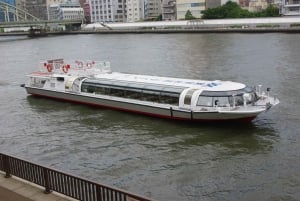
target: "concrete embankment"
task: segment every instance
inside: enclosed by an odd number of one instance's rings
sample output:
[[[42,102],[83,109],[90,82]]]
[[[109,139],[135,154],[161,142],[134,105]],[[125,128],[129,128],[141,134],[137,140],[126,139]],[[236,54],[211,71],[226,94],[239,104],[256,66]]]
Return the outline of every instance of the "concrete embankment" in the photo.
[[[57,35],[80,34],[140,34],[144,33],[155,34],[198,33],[300,33],[300,17],[276,17],[272,18],[255,18],[233,19],[204,20],[199,19],[187,21],[169,21],[147,22],[123,23],[97,23],[82,25],[81,30],[73,31],[52,31],[39,35],[40,34],[33,35],[36,36]],[[9,36],[13,35],[17,36],[22,35],[30,35],[26,32],[16,32],[14,33],[10,32],[8,33],[0,33],[0,36]]]
[[[142,33],[165,34],[169,34],[174,33],[172,34],[181,33],[300,33],[300,28],[249,28],[251,29],[245,28],[204,28],[202,29],[142,29],[120,30],[108,30],[88,31],[84,31],[70,32],[70,34],[77,34],[75,33],[82,34],[128,34],[135,33],[137,34]]]
[[[205,29],[207,28],[203,29],[133,29],[123,30],[125,29],[119,30],[100,30],[74,31],[52,32],[48,32],[47,34],[48,36],[55,35],[62,35],[85,34],[146,34],[144,33],[153,34],[165,34],[188,33],[300,33],[300,28],[213,28]],[[26,32],[10,32],[8,33],[0,33],[0,36],[21,36],[28,35],[28,33]]]

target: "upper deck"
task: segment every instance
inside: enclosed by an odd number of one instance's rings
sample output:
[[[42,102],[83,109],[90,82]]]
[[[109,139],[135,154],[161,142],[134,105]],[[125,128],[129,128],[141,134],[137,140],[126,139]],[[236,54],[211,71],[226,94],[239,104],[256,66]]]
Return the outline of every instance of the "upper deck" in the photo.
[[[155,85],[162,87],[186,88],[190,88],[203,90],[208,91],[233,91],[242,89],[246,87],[244,84],[235,82],[227,81],[223,81],[217,80],[213,81],[190,79],[177,78],[145,75],[132,74],[116,72],[111,72],[109,62],[95,61],[84,62],[78,60],[72,63],[67,63],[62,59],[58,59],[54,60],[48,60],[38,72],[34,72],[27,76],[34,77],[41,77],[45,78],[54,77],[82,77],[91,78],[91,82],[108,82],[115,85],[123,85],[129,84],[134,85],[135,83],[140,86]]]

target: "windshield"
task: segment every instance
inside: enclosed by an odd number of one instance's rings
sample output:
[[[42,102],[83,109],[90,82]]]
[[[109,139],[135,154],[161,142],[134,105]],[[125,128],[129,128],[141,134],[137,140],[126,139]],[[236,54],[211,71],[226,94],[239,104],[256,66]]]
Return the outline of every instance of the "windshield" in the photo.
[[[244,104],[244,100],[246,104],[250,104],[254,103],[257,99],[257,97],[254,88],[250,87],[245,87],[244,89],[231,91],[203,91],[200,95],[197,102],[197,106],[214,107],[218,106],[219,107],[239,106]]]

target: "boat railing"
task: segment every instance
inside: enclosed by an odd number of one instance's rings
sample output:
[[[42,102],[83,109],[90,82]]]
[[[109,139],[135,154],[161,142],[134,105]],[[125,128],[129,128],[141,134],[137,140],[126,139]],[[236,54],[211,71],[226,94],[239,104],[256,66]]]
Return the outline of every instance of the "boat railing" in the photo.
[[[45,62],[43,62],[43,71],[47,71],[50,73],[60,73],[64,74],[68,73],[83,74],[107,73],[111,73],[111,69],[110,62],[106,61],[96,61],[92,60],[88,61],[77,60],[73,61],[66,61],[62,59],[54,59],[52,60],[48,60]]]

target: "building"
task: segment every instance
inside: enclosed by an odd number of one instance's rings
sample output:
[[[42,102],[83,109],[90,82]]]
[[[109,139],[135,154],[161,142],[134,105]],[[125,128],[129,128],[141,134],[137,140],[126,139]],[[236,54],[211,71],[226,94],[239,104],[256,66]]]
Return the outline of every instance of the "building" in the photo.
[[[176,4],[177,10],[177,20],[180,20],[185,19],[185,16],[188,10],[190,10],[192,14],[195,18],[201,18],[202,14],[201,12],[205,10],[205,0],[177,0]]]
[[[282,0],[281,10],[281,14],[284,16],[300,16],[300,0]]]
[[[92,23],[97,22],[126,22],[127,18],[126,7],[126,0],[91,0],[91,21]]]
[[[249,1],[251,0],[239,0],[239,4],[241,8],[248,9],[249,5]]]
[[[127,6],[127,22],[135,22],[140,21],[144,19],[144,0],[127,0],[126,4]]]
[[[83,20],[84,18],[84,13],[83,8],[81,8],[79,4],[67,3],[65,4],[53,4],[49,6],[49,20]]]
[[[83,8],[84,12],[85,21],[86,23],[90,23],[91,21],[91,16],[90,12],[91,14],[90,4],[88,0],[79,0],[80,6]]]
[[[176,20],[176,0],[163,0],[162,11],[162,20]]]
[[[47,0],[47,10],[48,20],[55,19],[57,19],[57,16],[54,16],[59,14],[53,14],[55,13],[57,9],[56,9],[59,4],[63,4],[67,2],[67,0]]]
[[[248,10],[251,12],[254,12],[261,11],[267,8],[269,4],[268,3],[266,0],[250,0],[249,2],[249,6]]]
[[[221,6],[221,0],[206,0],[206,6],[205,4],[206,9],[211,8],[215,8]]]
[[[47,0],[25,0],[25,10],[31,14],[32,15],[42,20],[46,20],[48,19],[47,4]]]
[[[147,0],[147,2],[145,4],[145,20],[150,21],[155,20],[161,16],[162,14],[162,4],[161,0]]]

